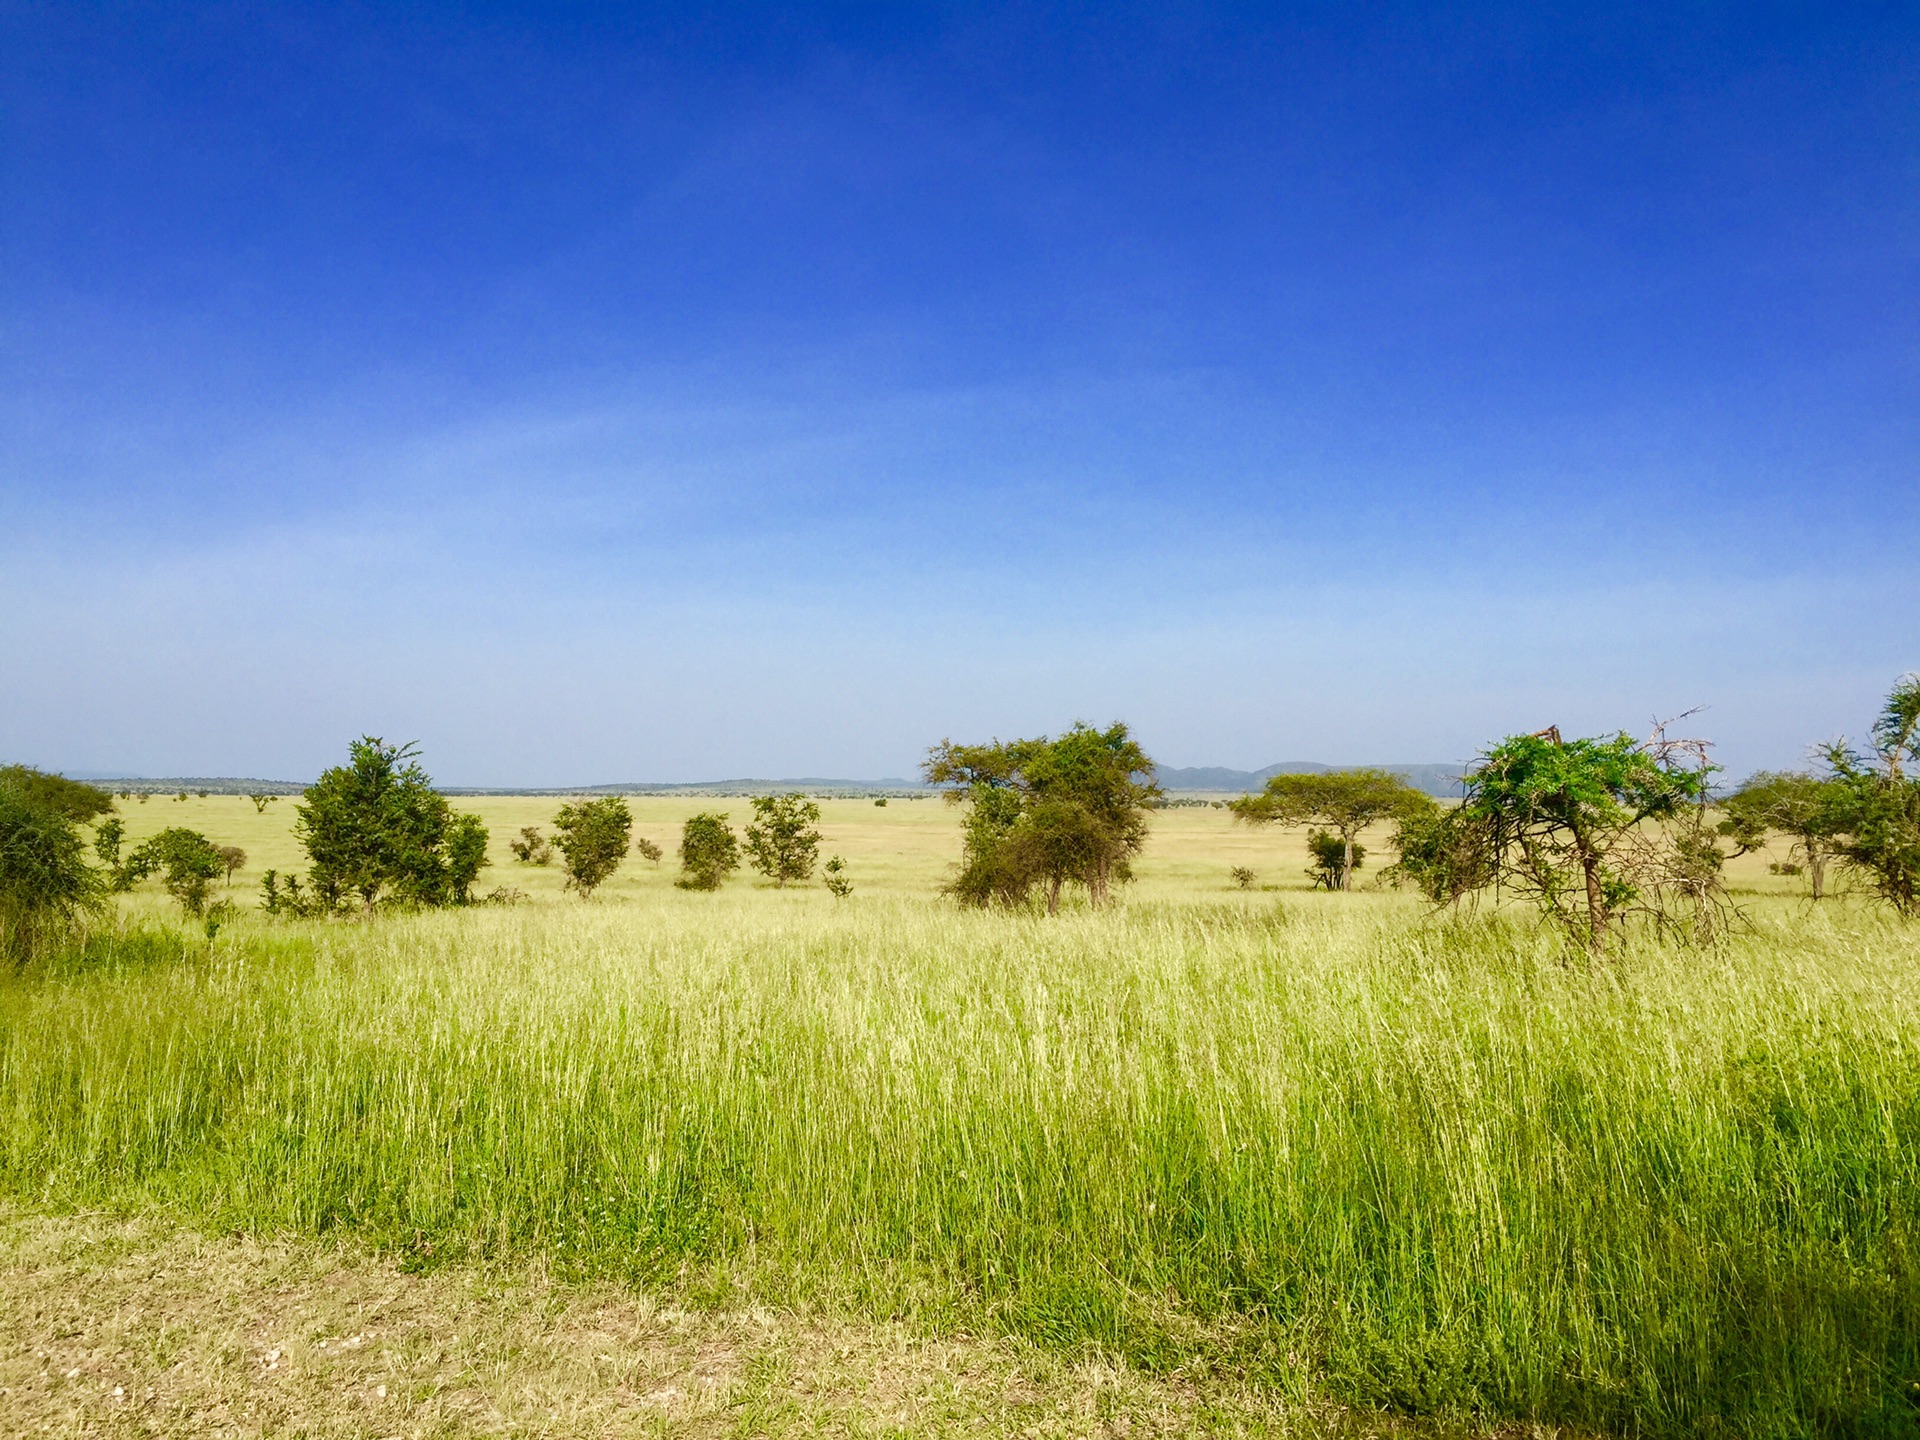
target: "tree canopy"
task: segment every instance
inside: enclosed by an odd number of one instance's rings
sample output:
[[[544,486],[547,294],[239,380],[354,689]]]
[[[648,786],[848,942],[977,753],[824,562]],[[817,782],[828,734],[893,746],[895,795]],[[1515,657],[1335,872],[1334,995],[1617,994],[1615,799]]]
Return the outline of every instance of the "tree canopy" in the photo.
[[[755,816],[746,829],[746,851],[754,867],[782,888],[790,881],[809,879],[812,874],[822,836],[817,827],[821,812],[818,805],[799,792],[786,795],[756,797],[751,801]]]
[[[1113,885],[1131,878],[1131,861],[1145,843],[1148,810],[1161,794],[1154,780],[1154,763],[1118,721],[1103,731],[1079,723],[1060,736],[971,746],[944,741],[930,750],[922,772],[930,783],[947,786],[949,801],[968,804],[962,866],[948,890],[964,903],[1023,905],[1036,887],[1045,887],[1048,913],[1057,913],[1063,887],[1071,882],[1085,886],[1092,904],[1105,903]]]
[[[1812,898],[1819,901],[1824,895],[1827,864],[1835,857],[1840,824],[1835,787],[1829,781],[1801,772],[1759,772],[1748,778],[1735,792],[1718,803],[1722,817],[1717,831],[1735,845],[1737,854],[1760,848],[1771,831],[1791,838],[1791,852],[1806,866]]]
[[[1331,888],[1349,890],[1361,856],[1355,845],[1359,835],[1374,823],[1432,811],[1435,802],[1398,776],[1380,769],[1355,769],[1324,772],[1270,775],[1262,793],[1236,799],[1228,804],[1236,818],[1249,824],[1316,825],[1339,838],[1341,859],[1331,874]],[[1326,855],[1318,855],[1325,870]]]
[[[556,832],[554,845],[560,850],[568,876],[567,884],[585,899],[616,870],[627,854],[632,821],[627,801],[619,796],[607,796],[573,802],[562,807],[553,820]]]
[[[724,813],[702,812],[690,817],[684,822],[679,850],[683,872],[675,882],[680,888],[694,890],[716,890],[729,874],[739,866],[739,843]]]
[[[1840,740],[1826,747],[1829,804],[1826,819],[1836,834],[1835,851],[1845,868],[1904,916],[1920,915],[1920,779],[1908,773],[1908,767],[1920,761],[1920,675],[1909,674],[1897,681],[1872,729],[1871,752],[1859,755]]]
[[[112,810],[113,797],[98,789],[23,765],[0,767],[0,957],[22,964],[57,941],[100,905],[101,876],[87,861],[80,825]]]
[[[336,908],[356,898],[367,912],[382,902],[424,905],[463,903],[485,858],[486,830],[476,816],[455,814],[418,762],[416,746],[391,746],[378,737],[365,736],[349,745],[349,764],[329,769],[305,791],[296,810],[295,833],[308,853],[310,886],[326,907]]]
[[[1674,834],[1660,827],[1688,807],[1703,810],[1712,766],[1687,762],[1660,742],[1639,743],[1626,734],[1562,741],[1557,729],[1503,740],[1465,779],[1466,798],[1458,808],[1414,818],[1401,826],[1399,873],[1414,878],[1435,901],[1454,901],[1496,883],[1534,901],[1565,933],[1596,955],[1602,954],[1621,911],[1639,901],[1657,902],[1666,890],[1708,900],[1718,872],[1719,851],[1701,848],[1696,825]]]

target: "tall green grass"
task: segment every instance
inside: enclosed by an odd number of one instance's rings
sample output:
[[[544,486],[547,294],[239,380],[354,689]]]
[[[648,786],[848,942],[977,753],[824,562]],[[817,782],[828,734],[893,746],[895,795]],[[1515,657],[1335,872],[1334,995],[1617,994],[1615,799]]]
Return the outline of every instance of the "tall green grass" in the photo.
[[[1243,906],[1145,906],[1048,923],[888,901],[829,908],[811,896],[682,897],[643,903],[433,916],[189,942],[16,983],[0,999],[0,1187],[31,1204],[167,1204],[226,1226],[354,1229],[417,1256],[537,1252],[583,1271],[652,1277],[732,1275],[775,1296],[811,1294],[871,1307],[946,1305],[953,1323],[995,1324],[1054,1343],[1098,1342],[1150,1366],[1202,1359],[1318,1386],[1356,1403],[1573,1421],[1654,1434],[1913,1434],[1920,1408],[1920,935],[1861,912],[1778,906],[1722,952],[1644,948],[1601,970],[1567,965],[1528,929],[1496,922],[1432,923],[1392,897],[1336,896]]]

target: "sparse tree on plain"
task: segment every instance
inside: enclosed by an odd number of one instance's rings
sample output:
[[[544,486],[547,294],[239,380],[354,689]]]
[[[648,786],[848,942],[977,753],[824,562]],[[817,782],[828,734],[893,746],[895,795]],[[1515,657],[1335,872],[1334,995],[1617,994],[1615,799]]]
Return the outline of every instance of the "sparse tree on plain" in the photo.
[[[1720,904],[1719,853],[1702,825],[1713,766],[1706,762],[1704,741],[1668,742],[1661,727],[1643,744],[1626,735],[1563,741],[1557,729],[1509,738],[1494,748],[1465,780],[1465,800],[1453,810],[1410,815],[1402,819],[1396,874],[1413,879],[1435,901],[1454,902],[1495,884],[1535,902],[1546,916],[1595,957],[1601,956],[1622,914],[1636,907],[1663,925],[1669,922],[1668,899],[1683,896],[1697,936],[1707,934]]]
[[[264,814],[268,806],[282,797],[276,794],[254,793],[249,793],[247,797],[253,804],[257,813]]]
[[[1250,824],[1316,825],[1338,837],[1342,852],[1329,888],[1349,891],[1356,868],[1356,838],[1372,824],[1433,810],[1435,802],[1396,775],[1377,769],[1359,769],[1305,774],[1270,775],[1263,793],[1233,800],[1229,805],[1236,818]]]
[[[369,915],[378,904],[437,905],[461,903],[479,866],[474,861],[477,836],[479,863],[484,863],[485,829],[476,816],[456,816],[419,764],[415,746],[391,746],[378,737],[365,736],[351,744],[348,765],[330,769],[302,794],[294,830],[309,855],[311,893],[324,908],[338,908],[356,898]],[[450,839],[461,847],[457,858],[448,853]]]
[[[746,828],[746,851],[755,869],[783,888],[789,881],[808,879],[812,874],[822,836],[816,825],[821,813],[818,805],[799,792],[781,796],[753,797],[754,818]]]
[[[674,882],[682,889],[715,890],[740,863],[739,843],[724,813],[704,812],[691,817],[684,823],[679,850],[683,874]]]
[[[853,886],[850,878],[846,872],[846,863],[842,857],[834,856],[829,859],[823,868],[823,880],[828,891],[838,899],[847,898],[852,892]]]
[[[1106,903],[1112,885],[1131,878],[1131,861],[1145,842],[1148,810],[1159,797],[1153,763],[1121,723],[1100,731],[1079,723],[1059,737],[963,746],[946,741],[930,750],[922,771],[930,783],[949,786],[948,800],[967,804],[962,868],[947,890],[966,904],[1025,904],[1036,886],[1045,885],[1049,913],[1056,913],[1064,884],[1083,883],[1093,904]]]
[[[247,858],[246,852],[240,847],[228,845],[216,847],[225,871],[226,882],[231,885],[234,874],[246,864]]]
[[[1832,783],[1801,772],[1759,772],[1752,776],[1718,806],[1723,817],[1717,831],[1736,845],[1737,855],[1763,846],[1769,831],[1790,837],[1789,860],[1805,866],[1813,901],[1824,897],[1827,866],[1835,858],[1839,837],[1838,795]]]
[[[170,827],[137,846],[128,856],[123,877],[132,884],[158,871],[165,889],[190,917],[200,918],[207,913],[211,884],[228,871],[222,850],[201,833],[181,827]]]
[[[541,833],[539,826],[523,826],[517,839],[509,841],[509,850],[519,862],[542,866],[549,864],[552,856],[552,842]]]
[[[632,821],[626,800],[618,795],[578,801],[562,807],[554,819],[557,848],[562,852],[569,884],[584,900],[615,871],[627,853]]]
[[[633,843],[633,848],[641,857],[650,862],[657,864],[663,859],[664,852],[661,846],[646,837],[637,837]]]

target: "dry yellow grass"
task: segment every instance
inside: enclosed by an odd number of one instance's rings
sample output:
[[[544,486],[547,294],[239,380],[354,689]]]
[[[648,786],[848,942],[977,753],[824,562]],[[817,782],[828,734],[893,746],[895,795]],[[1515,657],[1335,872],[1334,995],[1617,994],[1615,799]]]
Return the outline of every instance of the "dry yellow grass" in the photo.
[[[202,1236],[158,1221],[11,1214],[0,1219],[0,1432],[10,1436],[590,1436],[969,1435],[973,1436],[1384,1435],[1404,1428],[1376,1417],[1290,1406],[1220,1376],[1144,1376],[1101,1358],[1060,1356],[997,1339],[916,1336],[899,1325],[858,1325],[749,1307],[691,1311],[634,1290],[559,1284],[536,1269],[411,1273],[340,1243]]]

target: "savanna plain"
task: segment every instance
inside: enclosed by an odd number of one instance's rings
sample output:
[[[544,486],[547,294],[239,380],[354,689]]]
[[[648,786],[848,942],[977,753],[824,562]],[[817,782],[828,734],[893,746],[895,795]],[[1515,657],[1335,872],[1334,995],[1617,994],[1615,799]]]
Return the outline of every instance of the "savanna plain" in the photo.
[[[243,908],[210,936],[147,881],[83,949],[0,989],[0,1431],[116,1435],[1401,1434],[1908,1435],[1920,1428],[1920,929],[1845,893],[1812,903],[1758,851],[1728,872],[1743,919],[1711,947],[1638,936],[1596,963],[1513,909],[1440,914],[1392,888],[1311,891],[1302,837],[1241,827],[1212,806],[1166,808],[1117,903],[1047,916],[961,909],[939,893],[960,849],[958,812],[934,799],[823,800],[823,853],[845,856],[852,895],[737,877],[713,894],[676,889],[671,865],[633,857],[586,902],[562,890],[562,871],[510,861],[505,838],[552,817],[557,798],[463,798],[494,837],[481,888],[512,886],[523,902],[353,921],[272,921],[250,908],[264,870],[299,868],[293,805],[221,796],[121,804],[130,841],[181,824],[248,852],[229,892]],[[635,832],[668,851],[694,810],[747,811],[744,799],[635,797]]]

